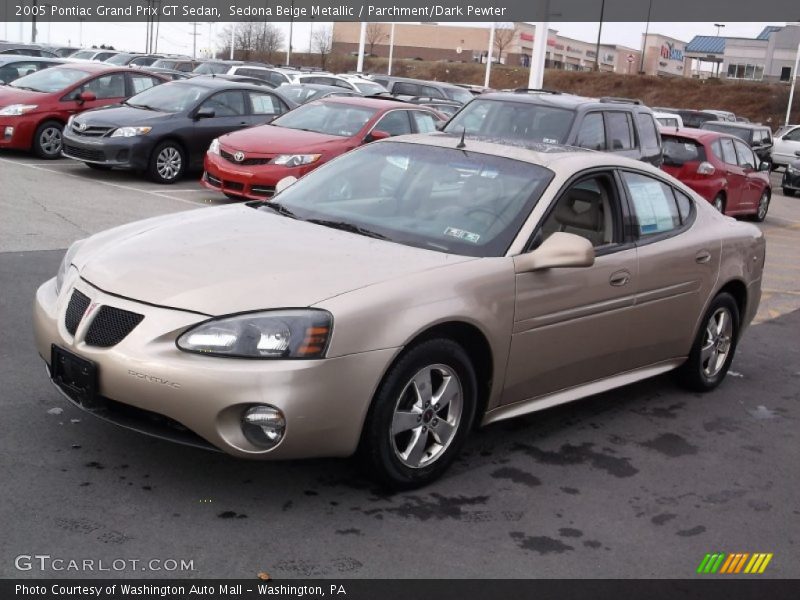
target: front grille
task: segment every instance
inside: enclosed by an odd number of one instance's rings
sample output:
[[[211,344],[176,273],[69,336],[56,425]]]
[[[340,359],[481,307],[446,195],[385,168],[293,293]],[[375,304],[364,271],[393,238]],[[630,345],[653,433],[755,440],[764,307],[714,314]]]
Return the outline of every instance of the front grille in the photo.
[[[98,311],[87,332],[85,339],[87,345],[102,347],[112,347],[124,339],[143,319],[143,315],[109,306],[102,306]]]
[[[90,126],[83,130],[77,128],[75,124],[73,124],[72,129],[73,133],[80,136],[95,137],[99,137],[104,136],[111,132],[115,128],[111,127],[102,127]]]
[[[230,181],[226,180],[223,180],[223,187],[230,190],[240,191],[244,191],[244,184],[237,182]]]
[[[90,299],[78,290],[74,290],[67,308],[64,321],[65,327],[70,334],[74,336],[78,326],[90,304]]]
[[[100,150],[87,149],[75,146],[65,143],[63,149],[64,153],[71,157],[77,158],[83,160],[101,162],[105,162],[106,158],[104,152]]]
[[[273,196],[275,192],[275,186],[251,186],[251,192],[253,195],[269,197]]]
[[[271,160],[271,158],[246,158],[242,161],[238,161],[235,159],[233,154],[221,149],[220,150],[220,156],[226,160],[232,163],[239,165],[248,166],[252,166],[268,164]]]

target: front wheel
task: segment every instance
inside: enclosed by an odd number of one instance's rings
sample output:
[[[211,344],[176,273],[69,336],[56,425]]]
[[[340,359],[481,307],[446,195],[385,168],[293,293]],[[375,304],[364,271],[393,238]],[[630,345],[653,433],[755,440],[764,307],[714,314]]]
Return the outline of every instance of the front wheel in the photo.
[[[152,153],[148,169],[148,175],[153,181],[163,184],[172,184],[179,180],[182,176],[186,168],[186,155],[181,146],[174,142],[168,141],[158,145]]]
[[[46,121],[39,126],[34,134],[33,145],[32,149],[35,155],[41,158],[50,160],[59,158],[61,155],[63,139],[63,125],[56,121]]]
[[[740,325],[740,316],[738,306],[735,300],[730,294],[723,292],[715,297],[705,315],[687,360],[680,368],[677,373],[680,383],[686,387],[695,391],[705,392],[712,390],[720,384],[727,373],[733,358],[736,347]]]
[[[374,398],[364,426],[360,450],[369,474],[392,489],[409,489],[426,485],[440,476],[454,460],[465,440],[475,416],[477,401],[477,388],[475,372],[468,355],[460,345],[449,339],[432,339],[414,346],[403,354],[387,373]]]
[[[759,222],[763,222],[767,215],[769,207],[770,201],[770,191],[765,189],[762,193],[757,208],[757,212],[752,216],[752,220]]]

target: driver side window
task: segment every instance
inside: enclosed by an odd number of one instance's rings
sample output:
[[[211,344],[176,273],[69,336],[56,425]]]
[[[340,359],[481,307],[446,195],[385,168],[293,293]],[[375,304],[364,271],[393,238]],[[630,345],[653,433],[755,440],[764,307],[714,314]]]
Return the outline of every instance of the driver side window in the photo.
[[[586,238],[595,248],[610,245],[619,241],[615,216],[618,204],[615,188],[609,175],[605,174],[598,174],[580,180],[569,187],[558,199],[541,226],[542,242],[555,232],[571,233]]]

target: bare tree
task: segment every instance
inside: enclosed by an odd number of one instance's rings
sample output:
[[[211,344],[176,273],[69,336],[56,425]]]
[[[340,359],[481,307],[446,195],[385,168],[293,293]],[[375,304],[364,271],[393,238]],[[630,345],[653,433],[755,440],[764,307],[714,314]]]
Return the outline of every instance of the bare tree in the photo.
[[[322,69],[326,68],[327,59],[332,50],[334,41],[333,30],[331,26],[326,26],[321,29],[314,30],[312,44],[312,50],[320,55],[320,65]]]
[[[499,63],[501,61],[503,53],[512,43],[517,32],[517,28],[514,23],[506,22],[499,22],[494,24],[495,28],[494,46],[496,49],[498,54],[497,59]]]
[[[284,44],[284,33],[272,23],[256,21],[246,21],[224,27],[219,36],[219,44],[222,49],[222,56],[227,57],[230,53],[231,28],[235,26],[235,33],[234,52],[235,58],[240,60],[265,59],[272,63],[273,56]]]
[[[369,45],[369,54],[374,54],[374,46],[383,40],[388,38],[389,36],[385,27],[384,24],[376,22],[369,22],[366,27],[366,40]]]

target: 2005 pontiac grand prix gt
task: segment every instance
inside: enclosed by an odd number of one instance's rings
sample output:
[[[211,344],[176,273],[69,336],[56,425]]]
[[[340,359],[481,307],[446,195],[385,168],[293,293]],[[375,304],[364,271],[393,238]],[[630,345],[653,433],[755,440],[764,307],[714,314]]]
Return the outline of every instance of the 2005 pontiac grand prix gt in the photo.
[[[442,134],[381,140],[333,160],[282,191],[273,201],[205,208],[124,225],[75,243],[67,252],[56,277],[41,285],[35,300],[36,344],[57,387],[78,406],[103,418],[137,430],[247,458],[264,459],[362,455],[372,476],[396,488],[420,486],[439,476],[454,459],[472,427],[528,413],[675,369],[681,382],[696,390],[711,390],[726,377],[737,343],[758,308],[766,244],[759,228],[722,215],[684,185],[648,165],[612,155],[556,146],[519,147]]]

